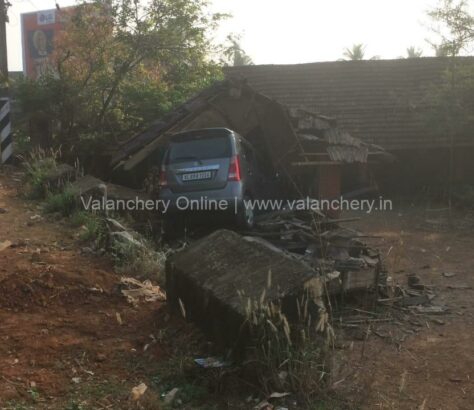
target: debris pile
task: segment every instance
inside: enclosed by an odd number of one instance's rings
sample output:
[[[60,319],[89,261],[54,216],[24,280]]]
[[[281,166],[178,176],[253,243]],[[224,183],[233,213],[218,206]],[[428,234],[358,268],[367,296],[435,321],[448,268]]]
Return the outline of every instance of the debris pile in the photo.
[[[363,242],[362,238],[369,237],[354,230],[340,227],[339,223],[352,221],[357,219],[332,219],[320,212],[314,211],[299,211],[285,210],[263,215],[258,219],[254,230],[245,234],[252,236],[263,238],[270,243],[288,252],[308,264],[316,271],[323,275],[330,272],[340,275],[340,286],[332,286],[333,292],[372,288],[377,284],[385,284],[386,277],[383,268],[378,250],[372,248]]]
[[[413,273],[407,275],[407,286],[403,286],[399,285],[390,287],[389,285],[384,289],[385,297],[379,299],[378,302],[382,304],[394,305],[401,309],[417,314],[443,314],[448,312],[448,308],[443,305],[437,305],[432,302],[436,296],[433,286],[422,283],[420,277]]]
[[[174,254],[167,260],[166,275],[167,296],[170,308],[195,322],[219,344],[233,348],[242,338],[241,327],[245,317],[245,302],[252,301],[279,304],[289,320],[295,319],[296,299],[308,294],[317,315],[325,310],[324,293],[335,294],[351,291],[373,289],[382,281],[382,268],[378,253],[364,244],[357,232],[339,227],[336,222],[319,213],[286,211],[260,216],[254,230],[240,235],[233,231],[219,230],[190,244],[187,248]]]

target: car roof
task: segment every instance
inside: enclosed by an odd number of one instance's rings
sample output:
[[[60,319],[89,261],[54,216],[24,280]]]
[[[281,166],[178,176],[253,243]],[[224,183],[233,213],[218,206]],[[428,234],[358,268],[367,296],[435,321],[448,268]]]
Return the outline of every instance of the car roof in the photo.
[[[214,128],[209,128],[197,129],[189,130],[178,133],[171,135],[170,140],[173,141],[188,137],[195,135],[205,134],[211,136],[221,136],[223,135],[232,136],[236,134],[235,132],[227,128],[221,127],[216,127]]]

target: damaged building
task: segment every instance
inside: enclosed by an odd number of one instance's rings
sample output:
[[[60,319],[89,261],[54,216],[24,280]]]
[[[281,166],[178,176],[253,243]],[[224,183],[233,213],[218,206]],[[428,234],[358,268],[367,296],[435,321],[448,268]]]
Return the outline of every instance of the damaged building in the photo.
[[[391,158],[382,147],[355,138],[346,130],[339,127],[335,119],[297,107],[290,108],[256,90],[243,79],[233,79],[217,83],[203,91],[152,125],[145,131],[132,138],[121,146],[112,160],[116,178],[128,181],[131,186],[142,187],[145,180],[149,182],[160,163],[170,135],[187,130],[220,127],[229,128],[243,136],[262,155],[264,168],[278,175],[282,187],[296,196],[310,196],[316,198],[338,198],[341,194],[359,192],[361,188],[374,187],[369,167],[371,163],[385,161]]]
[[[474,175],[472,157],[474,153],[474,128],[472,120],[464,124],[457,123],[451,136],[443,119],[436,114],[436,100],[447,86],[449,68],[453,63],[463,75],[472,76],[474,57],[457,57],[454,62],[449,58],[435,57],[381,60],[340,61],[285,65],[257,65],[226,68],[226,77],[231,78],[243,78],[256,90],[292,108],[306,107],[309,111],[323,113],[337,118],[339,125],[350,131],[351,135],[365,142],[383,147],[397,159],[388,166],[372,167],[379,185],[384,192],[401,193],[419,192],[419,188],[426,186],[436,187],[447,182],[451,155],[454,159],[452,174],[454,182],[472,184]],[[466,110],[472,110],[472,98],[467,98],[464,104],[471,104]]]
[[[290,316],[296,300],[311,292],[318,317],[324,317],[323,293],[338,295],[350,292],[371,292],[373,296],[385,277],[378,251],[367,246],[358,232],[338,226],[342,219],[335,219],[336,212],[323,213],[316,210],[299,210],[286,209],[259,215],[253,228],[237,232],[222,229],[192,241],[187,248],[174,254],[167,262],[166,288],[170,307],[185,314],[187,319],[197,322],[213,339],[228,347],[238,340],[245,314],[237,289],[253,300],[260,299],[270,271],[273,287],[267,289],[264,298],[268,303],[281,303],[284,312]],[[355,196],[376,185],[370,178],[372,164],[388,161],[392,157],[379,146],[364,142],[352,136],[349,131],[339,127],[335,119],[297,107],[288,107],[256,90],[243,79],[230,79],[211,86],[121,146],[112,162],[116,177],[138,187],[145,186],[152,195],[159,192],[159,169],[167,144],[172,136],[179,132],[207,128],[227,128],[237,132],[261,154],[262,165],[267,171],[277,176],[281,195],[286,197],[336,199],[342,195]]]

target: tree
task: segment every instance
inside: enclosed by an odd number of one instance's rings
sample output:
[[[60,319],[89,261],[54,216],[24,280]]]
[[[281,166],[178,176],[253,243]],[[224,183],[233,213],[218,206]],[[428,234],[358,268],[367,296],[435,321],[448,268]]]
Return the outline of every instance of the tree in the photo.
[[[224,58],[223,64],[227,65],[238,66],[250,65],[254,65],[252,60],[241,47],[239,38],[232,35],[228,35],[227,40],[228,44],[223,52]]]
[[[350,48],[346,48],[343,53],[343,56],[348,60],[363,60],[365,56],[365,50],[366,46],[364,44],[360,43],[359,44],[355,44]]]
[[[415,47],[415,46],[411,46],[406,49],[407,54],[407,58],[418,58],[422,57],[422,55],[423,51],[420,49]]]
[[[95,0],[89,3],[83,3],[62,17],[67,21],[61,36],[55,40],[54,69],[37,83],[26,81],[20,84],[20,103],[28,114],[38,112],[38,101],[42,111],[47,112],[54,122],[54,137],[57,142],[70,147],[86,146],[92,143],[111,143],[127,137],[141,127],[161,116],[167,111],[221,75],[219,67],[210,57],[214,50],[209,39],[223,16],[208,14],[207,0],[150,0],[145,4],[137,0]]]
[[[468,1],[463,0],[440,0],[439,5],[428,13],[432,19],[441,25],[436,31],[441,40],[438,47],[452,56],[456,56],[462,51],[466,49],[474,40],[474,16],[470,14]]]
[[[450,210],[452,204],[456,138],[461,132],[474,132],[474,71],[471,66],[463,64],[463,61],[457,58],[461,52],[468,50],[474,39],[474,18],[469,11],[468,3],[463,0],[441,0],[438,7],[429,12],[429,16],[441,26],[435,31],[440,38],[439,44],[434,48],[440,55],[450,57],[444,83],[435,87],[432,100],[432,108],[429,119],[434,128],[448,136],[449,140],[449,154],[447,187],[448,195],[448,203]]]

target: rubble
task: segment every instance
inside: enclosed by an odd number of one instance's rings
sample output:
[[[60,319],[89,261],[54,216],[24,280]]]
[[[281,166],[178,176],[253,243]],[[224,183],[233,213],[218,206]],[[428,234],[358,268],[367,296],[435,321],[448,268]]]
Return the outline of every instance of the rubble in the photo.
[[[373,288],[378,284],[384,284],[385,277],[378,251],[367,246],[361,239],[367,236],[356,231],[338,226],[341,220],[334,220],[319,212],[313,211],[290,211],[286,211],[263,215],[257,220],[255,230],[247,234],[254,236],[264,237],[266,241],[293,254],[316,270],[340,273],[339,281],[331,281],[329,293],[337,293],[362,289]]]

